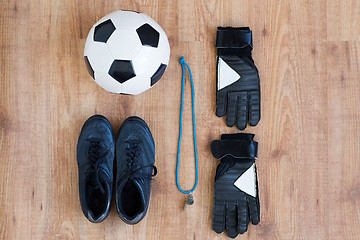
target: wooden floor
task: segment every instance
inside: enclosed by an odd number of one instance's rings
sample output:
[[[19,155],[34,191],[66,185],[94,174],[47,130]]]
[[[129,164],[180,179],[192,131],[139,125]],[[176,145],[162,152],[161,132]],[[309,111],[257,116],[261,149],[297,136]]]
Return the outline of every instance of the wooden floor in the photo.
[[[92,1],[54,0],[0,0],[0,239],[226,239],[226,234],[218,235],[211,230],[213,195],[213,180],[218,162],[211,156],[209,144],[223,133],[237,133],[238,129],[226,127],[224,120],[215,116],[216,64],[215,38],[217,26],[250,26],[253,31],[254,59],[260,73],[262,97],[262,118],[258,126],[245,130],[256,134],[259,145],[258,168],[261,209],[261,223],[257,226],[250,225],[248,232],[238,239],[360,239],[360,2],[356,0],[289,0],[247,0],[174,0]],[[78,194],[78,172],[75,153],[78,135],[85,120],[93,114],[102,114],[108,118],[117,132],[123,120],[132,115],[139,115],[149,124],[156,142],[158,174],[152,188],[150,209],[145,219],[136,226],[128,226],[119,219],[113,203],[109,217],[102,224],[91,224],[82,214]],[[87,73],[83,58],[83,49],[88,31],[94,23],[104,15],[119,9],[125,9],[143,12],[156,20],[167,33],[171,48],[171,59],[167,70],[160,82],[152,89],[138,96],[130,96],[110,94],[96,85]],[[181,65],[177,61],[182,54],[192,68],[195,83],[196,117],[199,158],[199,184],[194,194],[195,204],[183,211],[185,196],[176,189],[175,173],[179,118]],[[191,129],[190,86],[187,81],[181,170],[181,186],[191,188],[194,181],[194,166]]]

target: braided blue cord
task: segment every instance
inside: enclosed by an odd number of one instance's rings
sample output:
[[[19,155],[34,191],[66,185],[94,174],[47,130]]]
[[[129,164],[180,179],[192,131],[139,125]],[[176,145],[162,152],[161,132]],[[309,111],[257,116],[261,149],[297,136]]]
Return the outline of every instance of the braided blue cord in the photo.
[[[195,119],[194,98],[194,87],[192,75],[189,65],[185,62],[184,57],[182,56],[179,61],[182,66],[182,77],[181,98],[180,119],[179,135],[178,146],[177,156],[176,177],[176,183],[179,190],[180,191],[185,194],[189,194],[191,193],[196,189],[198,181],[198,162],[197,151],[196,134]],[[179,176],[178,176],[180,161],[181,142],[182,132],[182,124],[183,110],[184,94],[185,72],[185,66],[186,66],[189,72],[191,82],[192,98],[192,112],[193,134],[194,143],[195,163],[195,172],[196,174],[195,181],[194,185],[192,189],[188,191],[183,190],[180,186],[179,181]]]

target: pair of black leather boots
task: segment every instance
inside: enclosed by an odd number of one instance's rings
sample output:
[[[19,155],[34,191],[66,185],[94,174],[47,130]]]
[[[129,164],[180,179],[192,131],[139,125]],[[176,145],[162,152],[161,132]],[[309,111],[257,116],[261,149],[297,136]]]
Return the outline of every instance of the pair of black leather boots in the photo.
[[[126,119],[121,126],[115,143],[113,129],[110,123],[104,116],[98,115],[94,115],[87,120],[83,126],[78,140],[77,151],[77,159],[79,170],[79,194],[82,211],[89,221],[96,223],[102,222],[109,215],[113,188],[115,184],[115,195],[117,212],[122,220],[128,224],[135,224],[142,220],[146,214],[149,203],[152,177],[156,175],[158,169],[154,166],[155,160],[155,144],[149,128],[145,121],[138,117],[131,117]],[[116,168],[116,175],[113,173]]]

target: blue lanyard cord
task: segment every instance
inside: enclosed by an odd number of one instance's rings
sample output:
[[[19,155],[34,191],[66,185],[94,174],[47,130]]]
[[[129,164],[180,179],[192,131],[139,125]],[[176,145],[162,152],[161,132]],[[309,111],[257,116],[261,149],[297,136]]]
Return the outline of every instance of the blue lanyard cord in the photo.
[[[197,152],[196,133],[195,120],[194,99],[194,87],[192,75],[189,65],[185,62],[184,57],[182,56],[179,61],[182,66],[182,77],[181,98],[180,119],[179,135],[178,146],[177,156],[176,177],[176,183],[179,190],[180,191],[185,194],[189,194],[191,193],[196,189],[198,181],[198,161]],[[185,72],[185,66],[186,66],[189,72],[191,84],[192,96],[192,112],[193,134],[194,145],[195,161],[195,172],[196,174],[195,181],[194,185],[192,189],[188,191],[183,190],[180,186],[179,181],[179,176],[178,176],[180,161],[181,142],[182,132],[182,124],[183,110],[184,94]]]

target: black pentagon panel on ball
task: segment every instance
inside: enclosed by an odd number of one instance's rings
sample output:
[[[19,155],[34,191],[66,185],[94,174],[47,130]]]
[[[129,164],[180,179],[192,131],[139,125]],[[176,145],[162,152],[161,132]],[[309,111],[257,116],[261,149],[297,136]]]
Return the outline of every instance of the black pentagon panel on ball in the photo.
[[[151,78],[151,86],[152,86],[159,81],[159,80],[162,76],[165,71],[165,70],[167,66],[168,65],[162,64],[161,64],[157,70],[153,75]]]
[[[116,80],[121,83],[123,83],[131,78],[136,76],[134,71],[133,69],[132,62],[128,60],[114,60],[114,61],[111,66],[109,72],[108,72],[110,76],[111,76]]]
[[[95,27],[94,36],[94,41],[106,43],[109,38],[114,31],[115,31],[115,27],[111,20],[110,19],[100,24]]]
[[[156,31],[153,27],[146,23],[146,24],[143,25],[136,30],[138,34],[141,41],[142,45],[154,47],[158,47],[160,33]]]
[[[87,56],[84,56],[84,58],[86,66],[87,69],[92,78],[95,79],[94,76],[94,71],[90,64],[89,60],[88,60]]]

